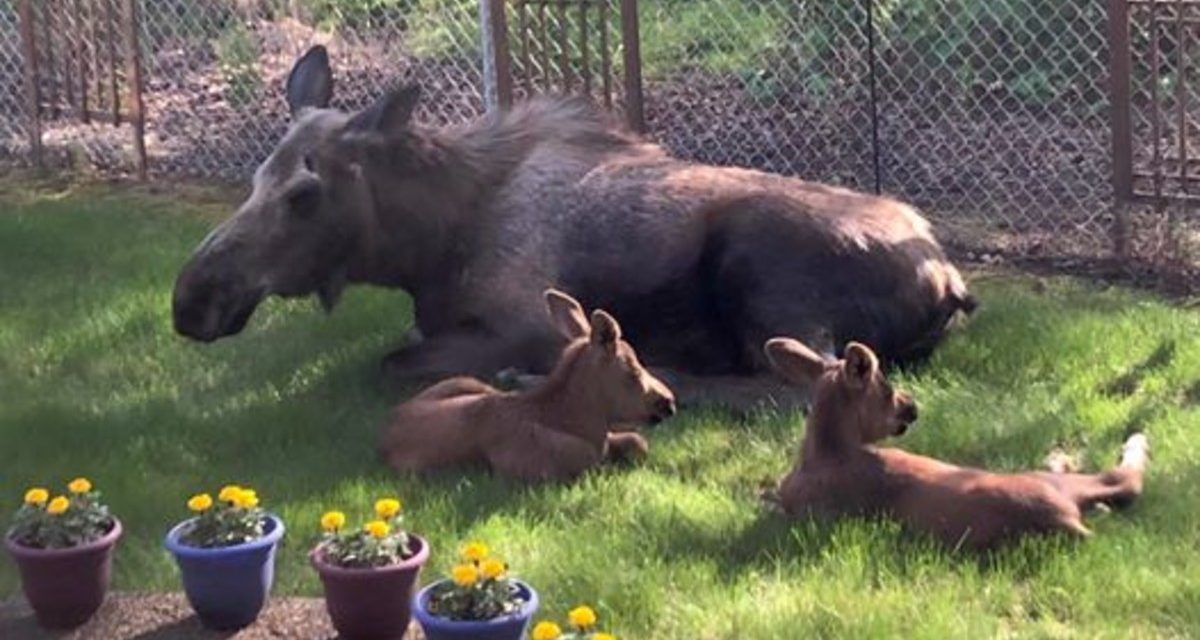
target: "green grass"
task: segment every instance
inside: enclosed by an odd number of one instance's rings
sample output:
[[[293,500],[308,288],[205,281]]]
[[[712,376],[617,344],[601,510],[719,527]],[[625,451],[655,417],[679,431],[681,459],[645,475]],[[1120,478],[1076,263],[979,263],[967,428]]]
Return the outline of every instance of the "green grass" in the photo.
[[[9,186],[0,200],[0,502],[15,509],[25,486],[92,477],[128,527],[116,560],[116,589],[175,590],[178,580],[160,537],[184,513],[186,496],[230,481],[251,484],[290,524],[279,565],[278,593],[317,594],[317,581],[303,558],[325,508],[366,509],[373,497],[392,493],[405,499],[412,529],[429,537],[435,549],[427,579],[446,569],[452,549],[465,538],[484,538],[542,591],[546,612],[559,616],[577,602],[596,604],[604,622],[624,638],[979,637],[1187,637],[1200,627],[1200,409],[1200,315],[1141,294],[1073,281],[991,275],[975,282],[985,304],[966,330],[955,335],[927,368],[900,380],[922,403],[922,420],[902,444],[913,450],[998,468],[1035,467],[1055,443],[1074,448],[1093,466],[1113,461],[1128,425],[1139,424],[1150,432],[1155,453],[1144,499],[1132,512],[1091,517],[1097,537],[1081,545],[1045,539],[984,558],[949,553],[883,522],[789,523],[758,509],[754,494],[761,478],[783,474],[803,431],[798,416],[765,415],[741,425],[716,412],[689,412],[651,432],[653,455],[641,468],[599,470],[568,486],[521,487],[479,474],[419,478],[393,475],[376,463],[371,442],[388,406],[375,363],[408,325],[407,297],[397,293],[355,288],[329,318],[309,303],[268,303],[241,337],[204,347],[173,335],[169,318],[170,290],[176,270],[215,218],[228,210],[220,199],[95,187],[17,191]],[[0,599],[18,588],[12,564],[0,561]],[[1165,348],[1157,366],[1134,367]]]

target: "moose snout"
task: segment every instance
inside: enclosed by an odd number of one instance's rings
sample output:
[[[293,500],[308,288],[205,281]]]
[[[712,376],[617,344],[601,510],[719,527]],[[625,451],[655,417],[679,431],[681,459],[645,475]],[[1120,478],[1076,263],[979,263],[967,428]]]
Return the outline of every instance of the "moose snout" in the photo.
[[[649,403],[650,411],[649,420],[650,424],[657,424],[675,415],[677,411],[676,402],[672,393],[668,390],[663,390],[666,392],[657,392],[653,393]]]
[[[909,397],[906,395],[899,399],[896,415],[898,424],[896,431],[896,435],[902,435],[908,430],[909,426],[917,420],[918,416],[918,411],[917,404]]]

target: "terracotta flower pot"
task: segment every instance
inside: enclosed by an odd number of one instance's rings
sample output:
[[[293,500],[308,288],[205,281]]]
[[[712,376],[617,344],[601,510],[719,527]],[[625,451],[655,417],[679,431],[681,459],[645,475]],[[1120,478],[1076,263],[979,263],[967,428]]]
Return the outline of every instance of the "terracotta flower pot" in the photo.
[[[334,627],[344,640],[389,640],[403,637],[411,621],[411,603],[420,572],[429,555],[428,544],[424,539],[410,534],[413,555],[399,564],[375,568],[343,568],[326,561],[324,557],[325,544],[319,545],[310,552],[310,560],[320,576],[324,589],[326,606]]]
[[[179,539],[195,519],[178,524],[168,533],[165,543],[179,566],[187,599],[203,625],[213,630],[226,631],[241,629],[253,623],[267,601],[273,582],[276,549],[285,531],[284,523],[275,515],[267,514],[263,536],[250,542],[226,547],[202,548],[186,545]]]
[[[446,581],[441,581],[427,586],[414,599],[414,613],[428,640],[520,640],[524,635],[532,617],[538,609],[539,599],[537,592],[529,585],[520,581],[515,582],[525,602],[519,610],[511,614],[484,621],[457,621],[437,616],[429,611],[428,606],[433,590]]]
[[[20,572],[24,594],[34,611],[39,625],[49,629],[68,629],[80,626],[89,620],[101,606],[109,586],[113,551],[123,531],[120,521],[114,517],[112,526],[108,533],[92,542],[74,547],[58,549],[42,549],[24,546],[6,536],[5,547],[17,564]]]

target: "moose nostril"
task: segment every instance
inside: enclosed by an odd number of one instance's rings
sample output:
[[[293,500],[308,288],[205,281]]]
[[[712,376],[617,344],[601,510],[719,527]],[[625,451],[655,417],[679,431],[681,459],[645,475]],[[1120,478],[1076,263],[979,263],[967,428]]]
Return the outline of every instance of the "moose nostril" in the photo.
[[[918,410],[915,403],[907,403],[902,410],[901,417],[907,422],[915,422],[918,417]]]

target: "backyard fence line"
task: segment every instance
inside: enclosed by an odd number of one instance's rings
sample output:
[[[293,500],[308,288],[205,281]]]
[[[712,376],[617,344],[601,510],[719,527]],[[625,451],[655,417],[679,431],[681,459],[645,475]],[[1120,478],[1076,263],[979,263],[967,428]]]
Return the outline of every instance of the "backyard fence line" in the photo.
[[[453,125],[479,116],[511,92],[516,98],[548,88],[584,92],[628,115],[635,109],[647,135],[686,159],[761,169],[896,196],[922,208],[950,244],[979,256],[1107,258],[1122,241],[1127,256],[1195,268],[1200,235],[1192,208],[1161,197],[1119,207],[1113,185],[1113,97],[1109,66],[1113,3],[1130,5],[1129,147],[1135,175],[1174,164],[1153,154],[1178,147],[1187,161],[1196,114],[1187,81],[1196,36],[1178,17],[1164,0],[995,0],[868,0],[831,3],[814,0],[326,0],[31,0],[44,18],[37,88],[41,131],[30,137],[27,70],[18,0],[0,1],[0,165],[31,164],[39,140],[48,164],[111,173],[136,172],[141,138],[150,175],[243,179],[266,157],[287,126],[281,86],[294,59],[314,43],[329,46],[336,77],[335,106],[358,109],[399,81],[419,82],[426,96],[417,117],[426,124]],[[136,69],[116,62],[122,49],[91,38],[99,21],[125,4],[136,5],[145,136],[130,135],[130,118],[82,120],[73,105],[82,73],[112,68],[111,86],[94,88],[95,107],[133,97],[125,88]],[[1144,105],[1176,110],[1161,119]],[[628,40],[629,22],[640,27],[637,40]]]

